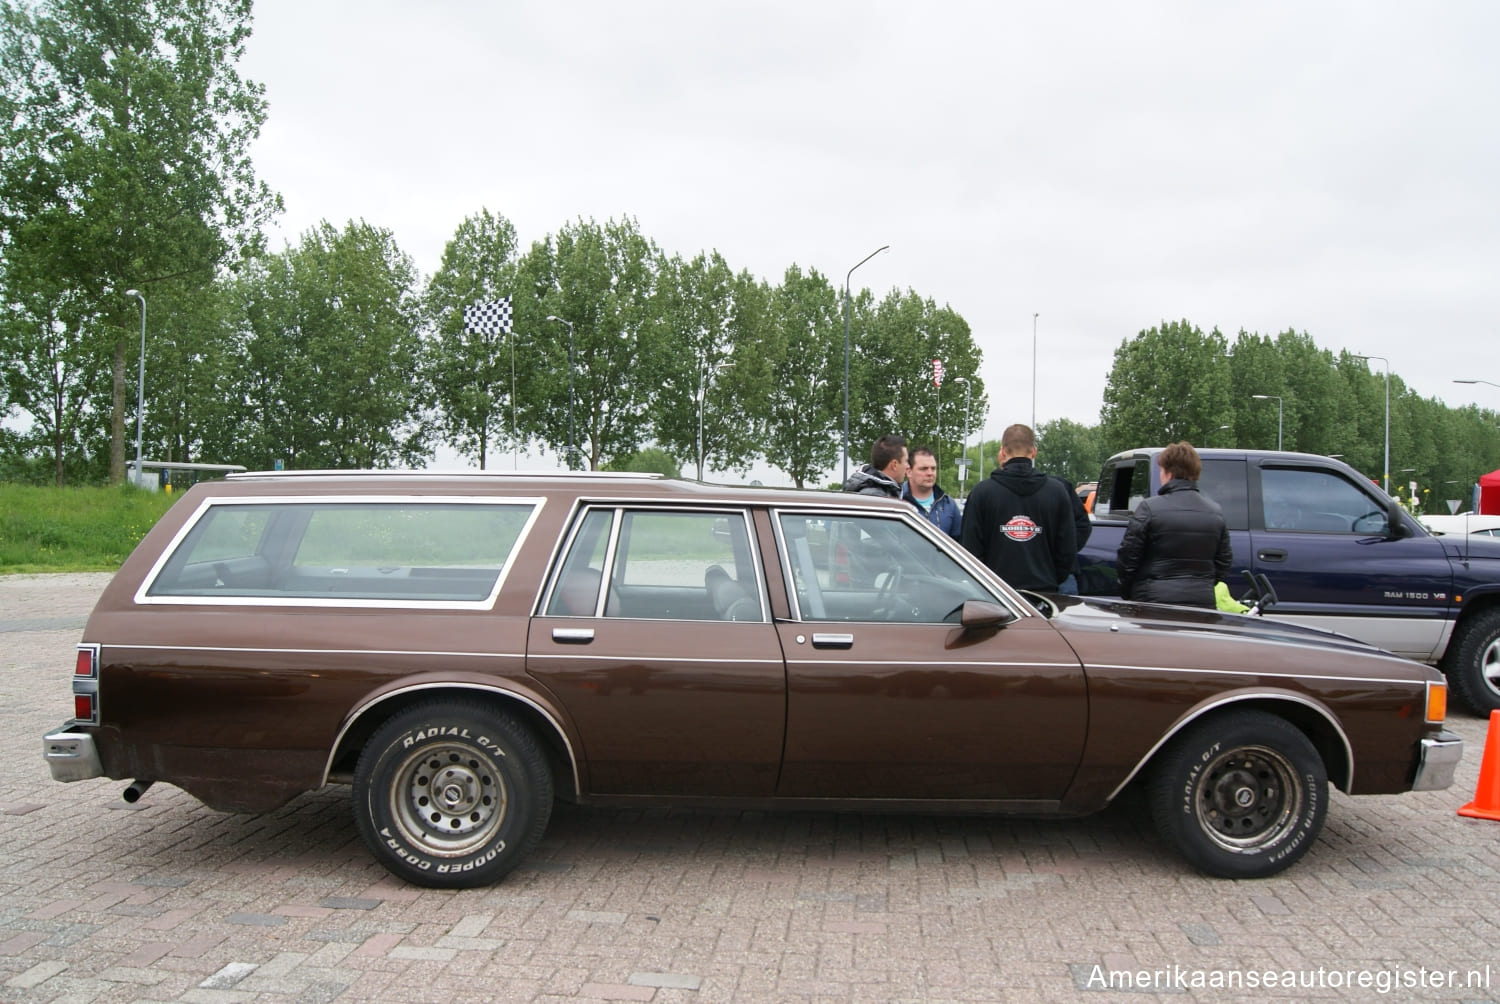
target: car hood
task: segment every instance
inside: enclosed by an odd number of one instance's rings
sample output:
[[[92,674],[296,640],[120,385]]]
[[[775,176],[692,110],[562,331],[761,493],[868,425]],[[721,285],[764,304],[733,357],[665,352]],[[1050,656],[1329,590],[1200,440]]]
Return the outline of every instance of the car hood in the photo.
[[[1445,552],[1452,557],[1462,560],[1466,558],[1470,560],[1477,559],[1500,561],[1500,538],[1481,534],[1441,533],[1437,538],[1442,542]]]
[[[1101,597],[1055,596],[1048,594],[1047,599],[1056,608],[1050,622],[1063,634],[1119,631],[1127,627],[1144,631],[1179,632],[1222,639],[1239,639],[1249,642],[1292,644],[1401,658],[1347,636],[1269,618],[1226,613],[1201,608],[1148,603]]]

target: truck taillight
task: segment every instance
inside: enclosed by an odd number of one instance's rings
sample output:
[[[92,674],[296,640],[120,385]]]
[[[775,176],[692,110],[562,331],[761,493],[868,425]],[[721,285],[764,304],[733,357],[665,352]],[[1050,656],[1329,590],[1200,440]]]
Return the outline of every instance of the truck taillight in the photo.
[[[99,724],[99,713],[98,678],[99,672],[100,648],[99,644],[79,644],[72,683],[74,702],[74,719],[81,724]]]

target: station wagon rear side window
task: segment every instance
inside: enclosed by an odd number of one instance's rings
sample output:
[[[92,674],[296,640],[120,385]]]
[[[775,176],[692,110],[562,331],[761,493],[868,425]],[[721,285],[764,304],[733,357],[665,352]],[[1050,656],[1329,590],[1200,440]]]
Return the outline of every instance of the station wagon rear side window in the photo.
[[[418,605],[487,606],[498,591],[515,551],[540,504],[539,500],[403,499],[350,499],[344,497],[316,499],[211,499],[187,525],[146,580],[136,602],[383,606]]]

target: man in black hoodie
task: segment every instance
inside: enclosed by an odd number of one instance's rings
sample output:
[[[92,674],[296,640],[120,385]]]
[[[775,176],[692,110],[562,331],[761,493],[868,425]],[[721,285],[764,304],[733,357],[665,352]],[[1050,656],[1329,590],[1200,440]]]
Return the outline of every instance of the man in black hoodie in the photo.
[[[1020,423],[1005,429],[998,457],[1001,466],[971,491],[963,513],[961,544],[1014,587],[1054,593],[1073,570],[1078,548],[1072,498],[1065,482],[1037,471],[1033,464],[1037,451],[1034,430]]]

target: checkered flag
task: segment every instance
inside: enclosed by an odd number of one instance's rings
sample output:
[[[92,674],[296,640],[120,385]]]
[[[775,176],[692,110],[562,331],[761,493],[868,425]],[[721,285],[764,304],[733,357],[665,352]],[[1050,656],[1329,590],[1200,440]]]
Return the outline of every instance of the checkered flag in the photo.
[[[933,382],[935,387],[940,389],[945,370],[942,362],[939,358],[932,361],[932,368]]]
[[[463,312],[465,331],[469,333],[494,334],[509,334],[512,326],[512,309],[510,296],[498,300],[485,302],[483,301],[464,306]]]

